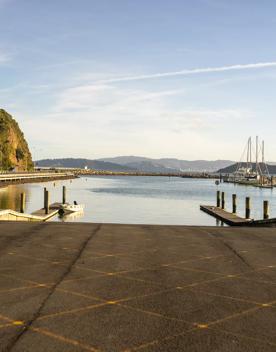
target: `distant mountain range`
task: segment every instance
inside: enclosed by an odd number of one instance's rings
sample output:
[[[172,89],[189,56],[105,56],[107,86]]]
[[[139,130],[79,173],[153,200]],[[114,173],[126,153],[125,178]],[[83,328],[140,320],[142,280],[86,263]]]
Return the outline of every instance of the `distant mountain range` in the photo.
[[[136,170],[127,166],[121,165],[114,163],[97,160],[93,160],[78,158],[62,158],[58,159],[45,159],[36,161],[34,165],[42,167],[65,168],[83,168],[88,167],[89,169],[110,171],[127,172],[136,171]]]
[[[142,157],[132,156],[118,156],[120,157],[106,158],[98,159],[102,161],[110,162],[126,166],[137,169],[143,171],[155,170],[161,172],[169,172],[171,169],[171,172],[180,171],[184,172],[191,171],[209,171],[207,172],[217,171],[218,169],[226,167],[234,163],[234,161],[226,160],[214,160],[216,161],[198,160],[192,161],[176,159],[177,158],[168,158],[154,159]]]
[[[228,160],[218,160],[214,161],[200,160],[191,161],[175,159],[176,158],[167,158],[155,159],[133,156],[118,156],[120,157],[105,158],[94,160],[79,158],[71,158],[49,159],[40,160],[36,161],[36,166],[47,167],[83,168],[87,166],[88,168],[97,170],[131,172],[142,172],[165,173],[194,172],[203,172],[201,171],[213,172],[231,165],[235,162]]]

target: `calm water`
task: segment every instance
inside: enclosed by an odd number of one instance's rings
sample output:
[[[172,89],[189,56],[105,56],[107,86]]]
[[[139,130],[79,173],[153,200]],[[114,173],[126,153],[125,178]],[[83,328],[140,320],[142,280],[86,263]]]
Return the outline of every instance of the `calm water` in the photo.
[[[242,217],[244,213],[244,203],[246,195],[252,198],[252,216],[256,218],[262,218],[262,200],[269,200],[271,207],[271,216],[276,216],[276,198],[274,197],[276,190],[262,189],[230,184],[222,184],[217,187],[214,180],[206,180],[160,177],[102,177],[94,177],[81,178],[70,181],[61,181],[36,184],[15,185],[0,189],[0,208],[19,210],[20,193],[25,191],[27,200],[26,211],[29,213],[42,207],[43,203],[43,186],[49,189],[51,202],[61,201],[62,185],[67,185],[67,200],[71,202],[75,200],[86,205],[84,214],[72,217],[68,216],[63,221],[103,222],[108,223],[132,223],[155,224],[208,225],[216,225],[216,220],[199,210],[199,204],[215,204],[217,189],[226,192],[226,208],[231,209],[231,194],[236,193],[238,197],[238,212]],[[62,221],[56,217],[54,221]]]

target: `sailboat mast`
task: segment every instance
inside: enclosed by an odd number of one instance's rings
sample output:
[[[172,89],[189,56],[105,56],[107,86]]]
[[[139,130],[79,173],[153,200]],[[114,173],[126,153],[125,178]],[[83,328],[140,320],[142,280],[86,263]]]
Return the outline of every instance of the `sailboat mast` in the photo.
[[[252,168],[252,139],[250,136],[249,143],[249,151],[250,157],[249,155],[250,159],[250,168]]]
[[[258,140],[258,136],[256,136],[256,174],[258,174],[258,148],[259,150],[258,146],[259,147],[258,143],[259,145]]]
[[[250,139],[249,137],[247,144],[247,170],[249,168],[249,164],[250,150]]]

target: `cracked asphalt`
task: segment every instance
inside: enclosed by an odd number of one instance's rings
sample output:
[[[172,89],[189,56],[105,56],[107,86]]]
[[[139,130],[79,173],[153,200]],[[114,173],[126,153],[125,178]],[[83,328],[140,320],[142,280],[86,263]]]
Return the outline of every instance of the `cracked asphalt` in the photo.
[[[267,228],[242,228],[126,225],[75,223],[28,223],[0,222],[0,351],[35,352],[115,351],[126,352],[136,351],[147,352],[166,351],[205,352],[276,351],[276,230]]]

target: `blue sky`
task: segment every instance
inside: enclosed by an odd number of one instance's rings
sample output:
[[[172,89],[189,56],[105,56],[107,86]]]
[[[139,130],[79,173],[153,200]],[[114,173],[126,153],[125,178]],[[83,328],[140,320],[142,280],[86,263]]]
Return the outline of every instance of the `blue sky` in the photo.
[[[35,0],[0,0],[0,106],[10,112],[20,123],[28,140],[35,159],[50,157],[82,157],[93,158],[121,155],[140,155],[152,157],[177,157],[183,159],[238,159],[249,135],[258,135],[267,141],[267,160],[276,160],[276,146],[274,134],[276,127],[276,47],[275,43],[276,23],[276,2],[272,0],[138,0],[49,0],[44,2]]]

